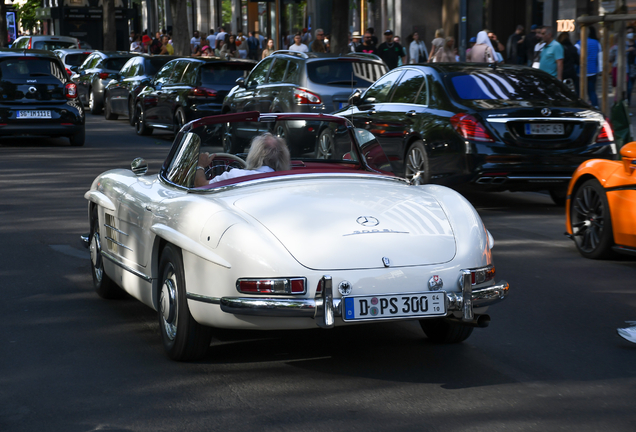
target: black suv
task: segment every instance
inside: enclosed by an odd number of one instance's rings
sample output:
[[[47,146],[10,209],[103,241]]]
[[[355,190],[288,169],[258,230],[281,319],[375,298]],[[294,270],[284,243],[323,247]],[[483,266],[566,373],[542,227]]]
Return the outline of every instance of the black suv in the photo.
[[[374,55],[353,53],[342,56],[331,54],[301,53],[290,51],[277,51],[261,61],[253,70],[247,79],[237,81],[237,85],[224,100],[223,113],[253,111],[277,113],[284,112],[330,113],[346,105],[353,88],[367,88],[387,72],[387,68],[380,58]]]
[[[216,58],[205,59],[199,58],[180,58],[169,62],[155,75],[153,79],[141,92],[137,98],[135,108],[134,119],[137,135],[148,135],[156,128],[178,132],[185,123],[206,116],[221,114],[222,102],[239,77],[245,77],[256,63],[250,60],[223,60]]]
[[[77,97],[77,87],[69,79],[61,60],[52,51],[2,49],[0,53],[0,130],[0,136],[19,135],[35,135],[55,137],[67,136],[72,146],[83,146],[85,141],[85,112]]]

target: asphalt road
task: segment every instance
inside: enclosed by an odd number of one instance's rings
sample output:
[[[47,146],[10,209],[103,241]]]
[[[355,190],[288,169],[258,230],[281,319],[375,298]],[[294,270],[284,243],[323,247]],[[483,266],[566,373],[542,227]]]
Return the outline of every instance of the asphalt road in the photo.
[[[506,301],[490,308],[491,327],[477,330],[465,343],[444,347],[429,343],[416,323],[408,322],[297,332],[217,331],[206,360],[196,363],[175,363],[164,355],[154,311],[131,298],[106,302],[93,293],[87,251],[80,246],[79,235],[88,231],[85,193],[95,176],[109,168],[126,167],[135,156],[145,156],[153,173],[157,171],[172,141],[171,135],[136,136],[125,120],[110,122],[88,115],[86,147],[72,149],[64,139],[9,138],[0,143],[0,431],[248,431],[363,430],[492,431],[531,430],[636,431],[636,347],[616,336],[615,329],[636,318],[636,260],[594,261],[583,259],[564,235],[563,209],[555,207],[546,195],[534,193],[468,194],[495,238],[496,277],[511,282],[511,293]]]

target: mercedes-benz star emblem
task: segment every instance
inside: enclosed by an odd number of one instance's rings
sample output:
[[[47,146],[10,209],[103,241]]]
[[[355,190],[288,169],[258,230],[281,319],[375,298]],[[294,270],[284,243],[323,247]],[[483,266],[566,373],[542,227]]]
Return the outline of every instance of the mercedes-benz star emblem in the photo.
[[[369,216],[361,216],[356,219],[357,223],[363,226],[368,227],[373,227],[379,225],[379,221],[375,217]]]
[[[541,110],[541,114],[545,116],[550,116],[551,114],[551,110],[548,108],[544,108]]]
[[[339,283],[338,289],[341,295],[346,296],[344,295],[349,295],[352,291],[352,287],[350,283],[347,281],[343,281]]]
[[[428,284],[430,290],[440,290],[443,286],[443,280],[438,275],[434,275],[429,279]]]
[[[37,88],[35,87],[30,87],[29,90],[30,93],[35,93],[37,90]]]

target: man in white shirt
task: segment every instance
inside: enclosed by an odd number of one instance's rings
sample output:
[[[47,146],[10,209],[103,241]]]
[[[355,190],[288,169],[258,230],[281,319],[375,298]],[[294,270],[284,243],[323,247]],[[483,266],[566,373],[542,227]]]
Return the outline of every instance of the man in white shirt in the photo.
[[[192,49],[195,47],[193,46],[197,46],[201,47],[201,40],[199,32],[195,30],[193,33],[193,37],[191,39],[190,44]]]
[[[207,44],[214,49],[216,44],[216,34],[214,30],[215,29],[210,28],[210,33],[206,39],[207,39]]]
[[[309,50],[307,46],[301,42],[301,35],[297,33],[294,37],[294,44],[292,44],[289,48],[290,51],[293,51],[307,53]]]
[[[290,170],[290,153],[284,139],[274,136],[269,133],[265,133],[254,138],[251,144],[249,152],[246,160],[246,169],[235,168],[214,177],[208,181],[205,175],[205,170],[212,162],[216,156],[215,154],[201,153],[196,171],[194,187],[200,187],[209,184],[244,176],[279,171]]]

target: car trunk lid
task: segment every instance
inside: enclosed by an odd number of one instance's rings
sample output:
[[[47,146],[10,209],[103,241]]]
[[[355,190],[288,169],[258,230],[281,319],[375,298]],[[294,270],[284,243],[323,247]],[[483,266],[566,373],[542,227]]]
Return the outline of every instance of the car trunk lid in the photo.
[[[382,268],[388,265],[395,267],[440,264],[452,260],[456,251],[455,239],[449,222],[441,206],[431,195],[400,185],[380,183],[371,189],[366,181],[348,181],[346,188],[338,179],[319,183],[304,184],[297,182],[293,185],[238,199],[234,204],[243,211],[255,218],[272,233],[303,266],[323,271]]]

